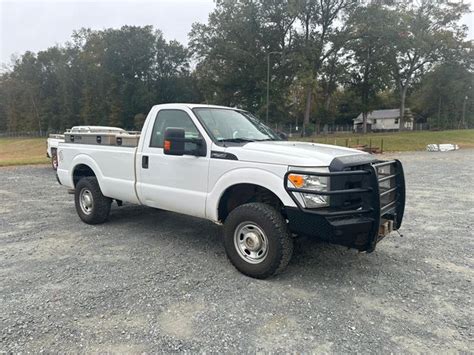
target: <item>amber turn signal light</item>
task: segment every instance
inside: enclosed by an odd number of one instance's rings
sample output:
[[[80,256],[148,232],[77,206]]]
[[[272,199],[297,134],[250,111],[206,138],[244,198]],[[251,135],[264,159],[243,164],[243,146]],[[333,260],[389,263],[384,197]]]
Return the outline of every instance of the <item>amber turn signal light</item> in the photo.
[[[288,179],[295,187],[300,188],[304,186],[304,178],[302,175],[290,174],[289,176],[288,174]]]

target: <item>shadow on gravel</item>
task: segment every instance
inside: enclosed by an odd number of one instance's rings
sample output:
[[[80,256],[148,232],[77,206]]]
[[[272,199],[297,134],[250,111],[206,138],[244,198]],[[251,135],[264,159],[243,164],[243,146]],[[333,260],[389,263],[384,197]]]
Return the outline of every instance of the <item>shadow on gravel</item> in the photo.
[[[187,254],[210,252],[224,256],[225,252],[221,239],[222,233],[222,227],[206,220],[157,209],[126,204],[122,207],[113,206],[109,221],[103,226],[108,228],[134,232],[134,237],[146,236],[151,233],[155,244],[159,244],[161,237],[170,238],[169,242],[173,244],[176,249],[187,248]],[[381,263],[380,258],[385,257],[383,252],[375,252],[371,254],[361,253],[341,246],[333,245],[320,241],[314,238],[296,237],[293,257],[288,268],[285,272],[274,279],[288,281],[295,277],[307,276],[316,283],[334,273],[341,278],[350,278],[357,274],[363,278],[373,278],[373,272],[370,268],[377,268]],[[386,259],[383,264],[390,263]],[[229,263],[229,268],[233,267]]]
[[[109,219],[104,225],[118,227],[122,227],[126,230],[137,231],[154,232],[158,235],[164,233],[172,233],[176,237],[177,243],[190,240],[197,238],[204,242],[216,244],[215,236],[220,230],[220,226],[206,220],[163,210],[141,206],[129,205],[128,204],[121,207],[113,207]]]

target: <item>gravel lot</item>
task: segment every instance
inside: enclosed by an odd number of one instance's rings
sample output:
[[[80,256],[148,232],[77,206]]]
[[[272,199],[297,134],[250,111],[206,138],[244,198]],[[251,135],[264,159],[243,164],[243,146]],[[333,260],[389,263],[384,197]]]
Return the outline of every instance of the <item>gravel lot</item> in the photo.
[[[227,260],[220,238],[220,227],[209,222],[168,212],[130,205],[119,208],[114,204],[109,223],[92,227],[79,221],[74,208],[73,197],[57,184],[52,169],[43,167],[0,168],[0,352],[22,352],[111,351],[115,352],[198,351],[276,351],[281,350],[327,352],[474,352],[473,278],[474,150],[444,153],[407,153],[398,155],[404,164],[407,181],[407,208],[401,238],[395,235],[384,240],[371,255],[298,238],[294,255],[286,272],[278,277],[263,281],[247,278],[236,271]]]

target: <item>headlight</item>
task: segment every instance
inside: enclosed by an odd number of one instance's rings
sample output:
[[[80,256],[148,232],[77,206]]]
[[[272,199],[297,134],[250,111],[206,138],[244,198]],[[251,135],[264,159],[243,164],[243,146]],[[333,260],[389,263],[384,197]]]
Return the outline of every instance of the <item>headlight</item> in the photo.
[[[288,187],[292,187],[317,191],[329,191],[329,177],[317,176],[313,175],[295,174],[292,173],[288,175],[288,182],[287,180]],[[295,196],[299,196],[306,208],[317,208],[329,206],[330,198],[326,195],[321,195],[309,193],[295,193]],[[317,169],[319,170],[312,169],[311,172],[327,172],[327,169]],[[301,170],[303,169],[295,167],[289,170]]]

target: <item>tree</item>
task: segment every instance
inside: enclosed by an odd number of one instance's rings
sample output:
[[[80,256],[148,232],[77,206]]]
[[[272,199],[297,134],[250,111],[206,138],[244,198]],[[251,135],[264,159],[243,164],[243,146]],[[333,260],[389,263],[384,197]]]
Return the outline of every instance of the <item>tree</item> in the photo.
[[[347,33],[346,22],[343,17],[355,9],[358,3],[356,0],[298,0],[298,17],[302,30],[298,34],[298,40],[300,49],[302,56],[302,63],[299,76],[306,77],[305,109],[302,134],[304,134],[305,127],[310,121],[310,116],[313,100],[313,94],[321,69],[330,56],[341,48],[344,42],[347,38]]]
[[[387,31],[390,35],[388,44],[390,53],[388,60],[400,97],[400,130],[405,130],[405,108],[408,89],[426,73],[434,65],[440,62],[447,53],[464,39],[466,34],[466,26],[459,26],[459,20],[470,8],[462,2],[453,2],[446,0],[401,0],[394,3],[390,9],[391,13],[386,24]]]
[[[386,45],[385,30],[384,26],[388,19],[388,13],[379,3],[373,2],[364,7],[360,7],[354,11],[349,21],[349,29],[352,39],[347,43],[346,48],[350,54],[351,63],[350,68],[351,72],[350,87],[360,98],[360,109],[363,119],[363,134],[367,133],[367,121],[368,113],[372,111],[378,103],[378,93],[388,86],[388,76],[384,64],[384,60],[387,56]]]
[[[8,88],[7,105],[6,113],[7,115],[7,124],[8,130],[16,131],[23,130],[31,130],[42,131],[43,125],[39,101],[41,93],[41,77],[40,79],[41,70],[35,54],[31,52],[27,52],[20,58],[16,59],[11,73],[4,74],[6,79],[5,82]]]
[[[443,63],[437,66],[421,80],[420,84],[415,88],[414,93],[410,99],[412,108],[425,122],[429,122],[431,127],[439,129],[456,128],[466,128],[474,125],[474,106],[473,102],[474,94],[474,73],[467,68],[465,62],[454,61]]]
[[[175,41],[167,42],[160,31],[156,31],[150,26],[139,27],[133,26],[125,26],[119,29],[108,29],[100,31],[82,29],[73,33],[71,42],[63,46],[55,46],[37,53],[27,52],[16,60],[9,70],[0,75],[0,126],[12,131],[28,130],[43,131],[63,130],[77,124],[95,124],[120,126],[126,128],[133,128],[135,115],[148,111],[153,104],[177,101],[201,101],[194,76],[190,73],[189,56],[185,47]]]
[[[267,59],[270,52],[269,103],[270,122],[279,124],[303,123],[303,129],[312,122],[318,132],[322,125],[335,122],[346,124],[362,110],[366,122],[368,113],[376,107],[389,108],[400,105],[404,128],[406,102],[410,103],[418,117],[435,118],[445,127],[458,127],[471,122],[474,101],[467,85],[473,73],[473,52],[464,40],[466,28],[459,25],[459,18],[468,10],[466,5],[445,0],[373,0],[362,2],[355,0],[216,0],[215,10],[210,12],[208,24],[193,24],[188,48],[175,41],[166,41],[160,31],[150,26],[125,26],[121,28],[100,30],[81,29],[74,32],[69,42],[36,53],[28,52],[17,58],[0,75],[0,129],[47,131],[61,130],[79,124],[118,125],[129,129],[139,126],[142,118],[152,105],[167,102],[202,102],[241,107],[264,117],[267,106]],[[196,68],[191,67],[191,55]],[[454,123],[445,123],[448,118]]]
[[[313,110],[316,118],[315,123],[316,134],[320,133],[321,125],[333,123],[337,116],[337,102],[333,97],[338,95],[338,90],[348,79],[348,65],[347,55],[343,54],[342,48],[339,50],[334,52],[323,65],[321,69],[321,73],[319,77],[316,94],[314,101],[315,104]]]
[[[206,103],[211,103],[242,107],[258,114],[264,114],[266,107],[265,94],[266,90],[267,55],[270,52],[280,52],[271,57],[271,81],[270,94],[272,104],[269,108],[274,121],[286,117],[285,97],[287,88],[291,85],[293,78],[291,66],[293,62],[291,54],[293,24],[297,16],[291,7],[292,1],[272,1],[268,0],[250,1],[221,1],[216,2],[216,8],[209,16],[208,24],[194,23],[190,35],[189,47],[198,62],[195,73]]]

